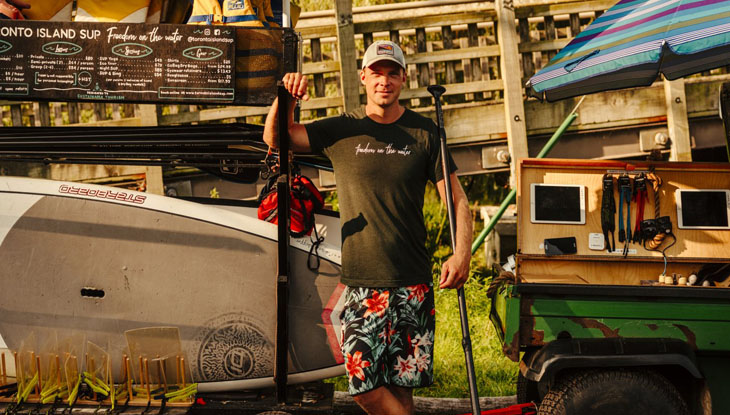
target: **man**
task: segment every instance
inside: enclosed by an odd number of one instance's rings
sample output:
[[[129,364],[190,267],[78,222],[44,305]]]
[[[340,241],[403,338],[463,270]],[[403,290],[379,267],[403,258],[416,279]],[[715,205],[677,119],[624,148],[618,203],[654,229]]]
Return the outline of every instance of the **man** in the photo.
[[[288,109],[291,144],[294,151],[324,154],[332,161],[337,181],[342,227],[342,282],[347,285],[345,310],[343,314],[343,348],[349,380],[349,390],[358,404],[369,414],[413,414],[412,388],[428,386],[433,382],[434,305],[430,260],[425,249],[426,232],[422,210],[427,180],[435,182],[443,201],[445,197],[438,132],[433,122],[401,106],[398,99],[406,78],[406,65],[402,51],[394,42],[379,41],[371,45],[365,53],[360,78],[367,92],[367,105],[353,112],[303,125],[293,122],[294,99]],[[454,172],[456,168],[452,162],[451,180],[457,221],[456,252],[443,264],[439,288],[461,288],[468,278],[472,232],[471,219],[466,196]],[[299,73],[285,74],[284,84],[294,98],[307,100],[307,78]],[[276,147],[278,102],[274,102],[266,120],[264,139],[270,146]]]

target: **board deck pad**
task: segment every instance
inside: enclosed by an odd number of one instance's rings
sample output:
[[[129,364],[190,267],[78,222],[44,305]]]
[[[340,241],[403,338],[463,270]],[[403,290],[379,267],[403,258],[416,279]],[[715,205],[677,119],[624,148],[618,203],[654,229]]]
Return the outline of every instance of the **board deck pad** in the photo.
[[[276,95],[276,83],[296,60],[296,38],[291,29],[150,24],[20,21],[3,20],[0,26],[0,99],[102,102],[181,103],[254,105],[270,105]]]
[[[200,390],[218,390],[269,385],[273,370],[275,322],[276,226],[229,210],[142,193],[90,185],[77,186],[85,196],[60,193],[67,184],[31,179],[2,179],[12,184],[0,183],[1,189],[39,188],[26,194],[0,190],[0,212],[11,212],[0,216],[0,314],[0,333],[10,349],[17,349],[31,331],[40,341],[51,336],[63,337],[81,334],[86,341],[109,346],[115,378],[121,377],[120,361],[127,345],[124,332],[152,327],[172,327],[179,331],[183,350],[188,357],[193,378],[202,384]],[[339,248],[323,244],[320,249],[321,265],[315,273],[307,268],[308,238],[292,239],[289,317],[289,373],[295,374],[320,373],[312,376],[322,378],[340,374],[341,357],[333,346],[330,316],[324,321],[325,309],[339,300]],[[99,192],[117,192],[115,199],[99,198]],[[251,380],[247,385],[231,381]],[[95,289],[94,296],[81,295]],[[302,381],[314,380],[303,376]]]

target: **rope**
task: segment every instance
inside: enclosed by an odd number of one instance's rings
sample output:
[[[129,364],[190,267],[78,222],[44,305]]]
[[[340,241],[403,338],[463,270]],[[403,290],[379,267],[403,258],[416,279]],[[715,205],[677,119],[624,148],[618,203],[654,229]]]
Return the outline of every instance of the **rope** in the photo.
[[[513,272],[505,271],[498,264],[494,267],[501,273],[491,281],[487,290],[487,296],[491,298],[493,297],[500,285],[506,284],[511,285],[516,284],[516,278]]]
[[[654,207],[655,211],[654,218],[656,219],[660,217],[660,196],[659,189],[662,184],[662,180],[659,176],[654,173],[653,169],[646,175],[647,179],[651,181],[652,185],[652,189],[654,194]],[[648,241],[648,246],[650,250],[657,250],[664,240],[666,235],[662,232],[659,232],[652,240]]]

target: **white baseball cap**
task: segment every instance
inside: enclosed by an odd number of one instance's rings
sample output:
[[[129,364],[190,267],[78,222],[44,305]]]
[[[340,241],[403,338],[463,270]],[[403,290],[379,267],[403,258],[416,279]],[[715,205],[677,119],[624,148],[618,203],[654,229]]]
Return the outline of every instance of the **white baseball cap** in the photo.
[[[404,69],[406,69],[405,57],[400,47],[396,43],[389,41],[376,41],[368,47],[363,58],[362,67],[363,70],[378,61],[387,60],[395,62],[400,65]]]

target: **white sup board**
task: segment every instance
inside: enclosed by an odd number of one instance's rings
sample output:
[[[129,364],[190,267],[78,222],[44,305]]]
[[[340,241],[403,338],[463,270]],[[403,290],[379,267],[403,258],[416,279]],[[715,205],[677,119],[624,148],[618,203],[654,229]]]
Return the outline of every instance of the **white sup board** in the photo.
[[[100,345],[109,344],[113,360],[119,363],[126,344],[124,331],[149,327],[177,327],[194,378],[201,391],[220,391],[273,386],[274,339],[276,319],[275,296],[277,261],[276,226],[255,218],[255,209],[211,206],[177,199],[102,186],[22,178],[0,177],[0,337],[13,350],[32,332],[41,344],[44,338],[82,333],[86,339]],[[309,237],[291,240],[289,324],[289,383],[300,383],[344,374],[338,344],[338,305],[341,305],[339,219],[318,214],[320,232],[328,234],[318,250],[321,259],[318,271],[309,271],[307,264],[311,243]]]

